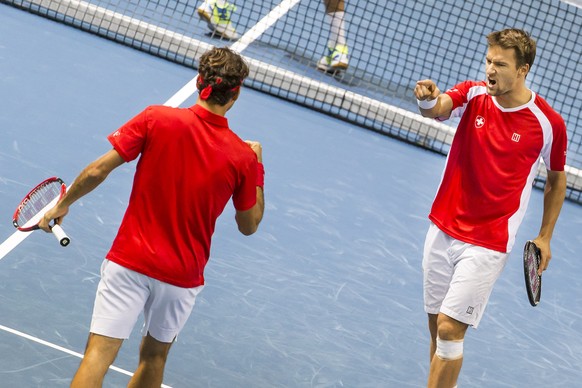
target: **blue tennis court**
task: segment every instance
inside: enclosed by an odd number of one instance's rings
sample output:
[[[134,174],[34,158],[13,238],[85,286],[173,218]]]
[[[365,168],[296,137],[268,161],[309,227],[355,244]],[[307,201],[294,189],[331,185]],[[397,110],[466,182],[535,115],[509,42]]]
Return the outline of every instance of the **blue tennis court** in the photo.
[[[233,207],[229,204],[218,222],[204,289],[189,321],[170,353],[164,383],[171,387],[422,387],[426,383],[428,364],[428,331],[422,303],[421,257],[429,209],[445,160],[442,156],[247,88],[229,115],[230,126],[243,138],[262,141],[264,151],[266,215],[258,233],[248,238],[236,230]],[[31,187],[47,177],[58,175],[69,184],[86,164],[110,149],[106,136],[147,105],[162,104],[195,75],[195,71],[4,5],[0,5],[0,198],[0,240],[15,233],[10,221],[15,206]],[[101,262],[115,235],[127,203],[135,165],[131,163],[116,169],[104,184],[74,205],[64,224],[73,242],[62,249],[51,236],[37,231],[0,261],[0,387],[66,387],[78,366],[85,345]],[[530,307],[525,293],[520,251],[516,249],[494,291],[484,319],[477,331],[470,330],[465,341],[465,359],[459,382],[460,387],[577,387],[582,379],[582,270],[578,263],[581,244],[582,211],[580,206],[566,201],[553,238],[553,262],[544,276],[542,303],[536,308]],[[124,387],[137,363],[137,350],[140,339],[139,325],[125,344],[106,380],[105,387]],[[541,217],[542,191],[535,190],[523,225],[518,236],[518,246],[536,236]],[[183,106],[194,104],[192,97]]]

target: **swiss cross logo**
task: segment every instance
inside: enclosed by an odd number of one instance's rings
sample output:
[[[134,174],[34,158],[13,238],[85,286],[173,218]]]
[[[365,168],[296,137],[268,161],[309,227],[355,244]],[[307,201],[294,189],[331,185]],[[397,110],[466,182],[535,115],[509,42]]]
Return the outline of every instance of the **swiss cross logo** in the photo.
[[[512,137],[512,141],[517,142],[519,142],[520,138],[520,134],[514,133],[513,133]]]
[[[485,119],[481,116],[477,116],[475,120],[475,126],[476,128],[480,128],[484,126],[485,122]]]

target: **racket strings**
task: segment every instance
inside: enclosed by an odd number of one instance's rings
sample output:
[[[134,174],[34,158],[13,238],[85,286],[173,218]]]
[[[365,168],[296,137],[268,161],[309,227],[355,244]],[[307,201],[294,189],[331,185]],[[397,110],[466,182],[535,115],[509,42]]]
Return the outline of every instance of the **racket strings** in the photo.
[[[536,248],[530,245],[528,249],[527,256],[527,264],[530,284],[533,294],[537,293],[537,291],[540,285],[540,281],[539,277],[537,273],[538,272],[539,264],[537,257],[537,253]]]
[[[61,193],[61,183],[57,181],[53,182],[50,182],[38,188],[31,193],[29,195],[23,202],[20,207],[16,218],[17,224],[21,226],[25,224],[38,214],[40,211],[55,199],[59,197]]]

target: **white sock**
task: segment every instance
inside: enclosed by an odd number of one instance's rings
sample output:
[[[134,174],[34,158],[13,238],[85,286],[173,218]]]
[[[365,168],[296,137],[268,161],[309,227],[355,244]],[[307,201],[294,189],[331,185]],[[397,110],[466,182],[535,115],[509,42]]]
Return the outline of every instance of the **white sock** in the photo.
[[[338,11],[333,13],[326,13],[326,19],[330,26],[330,35],[328,41],[328,47],[333,48],[337,45],[347,45],[345,30],[345,23],[344,19],[345,13],[344,11]]]

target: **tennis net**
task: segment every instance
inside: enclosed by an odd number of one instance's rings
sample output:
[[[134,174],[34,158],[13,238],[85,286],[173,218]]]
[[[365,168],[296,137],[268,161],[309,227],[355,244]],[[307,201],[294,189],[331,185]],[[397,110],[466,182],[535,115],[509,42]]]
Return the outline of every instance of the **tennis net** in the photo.
[[[536,61],[528,78],[528,86],[537,91],[563,116],[567,124],[569,141],[567,174],[569,199],[582,204],[582,131],[579,113],[582,106],[582,45],[582,10],[575,5],[579,0],[491,1],[418,0],[400,1],[347,1],[344,18],[349,62],[347,70],[331,74],[317,70],[317,62],[328,53],[328,40],[333,29],[325,10],[324,1],[302,0],[242,52],[251,67],[251,75],[246,82],[248,86],[312,108],[376,131],[443,154],[447,153],[455,131],[455,122],[442,123],[420,117],[412,91],[417,79],[432,78],[443,90],[464,79],[482,79],[484,75],[485,36],[492,31],[507,27],[523,28],[531,33],[539,45]],[[0,1],[104,37],[195,69],[199,56],[211,46],[225,46],[233,43],[211,32],[207,23],[200,19],[198,10],[203,1],[173,0],[0,0]],[[265,0],[229,0],[235,7],[228,8],[226,13],[211,15],[230,20],[229,33],[242,36],[280,2]],[[542,167],[535,186],[544,187],[545,171]]]

